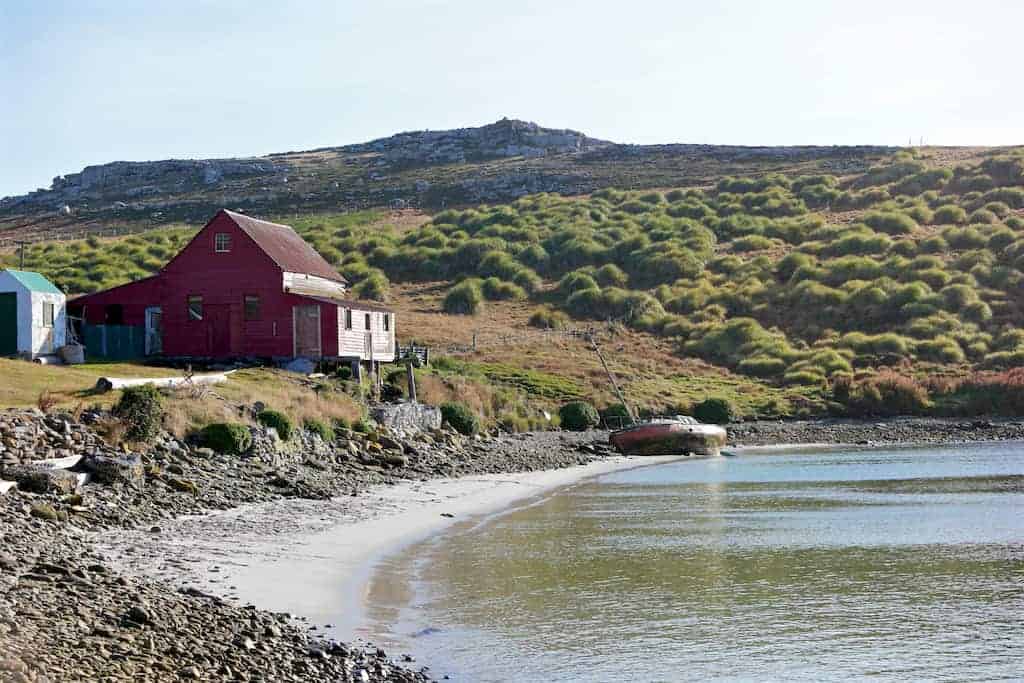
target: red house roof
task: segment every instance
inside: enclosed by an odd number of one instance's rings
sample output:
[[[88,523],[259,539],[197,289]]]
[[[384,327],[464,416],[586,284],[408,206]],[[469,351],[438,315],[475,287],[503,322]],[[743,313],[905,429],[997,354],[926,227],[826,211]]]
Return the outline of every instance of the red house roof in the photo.
[[[218,213],[223,213],[252,239],[283,271],[311,275],[343,283],[348,283],[321,255],[289,226],[257,219],[238,213],[223,209]]]

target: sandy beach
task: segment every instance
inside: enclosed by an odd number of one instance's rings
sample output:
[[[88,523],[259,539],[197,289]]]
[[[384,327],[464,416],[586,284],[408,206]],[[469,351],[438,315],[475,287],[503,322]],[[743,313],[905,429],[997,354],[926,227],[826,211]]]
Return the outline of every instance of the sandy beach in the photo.
[[[376,563],[389,554],[470,518],[490,514],[523,501],[604,473],[680,460],[680,456],[642,457],[617,456],[570,468],[506,474],[486,474],[421,482],[411,481],[377,486],[356,497],[341,497],[326,501],[279,501],[165,523],[157,534],[146,530],[110,532],[99,537],[98,546],[121,571],[164,581],[177,589],[194,588],[240,605],[251,604],[261,609],[289,613],[321,635],[349,639],[360,622],[367,583]]]

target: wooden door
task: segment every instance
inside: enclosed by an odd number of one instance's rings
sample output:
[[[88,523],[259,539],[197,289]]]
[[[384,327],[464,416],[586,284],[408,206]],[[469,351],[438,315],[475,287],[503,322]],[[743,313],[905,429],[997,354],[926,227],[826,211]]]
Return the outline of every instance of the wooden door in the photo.
[[[162,311],[161,307],[147,307],[145,313],[145,355],[154,355],[162,353]]]
[[[315,359],[321,357],[321,340],[320,309],[319,305],[293,306],[293,340],[294,356]]]
[[[214,357],[226,357],[231,355],[230,314],[230,305],[205,305],[204,316],[208,319],[209,349],[210,355]]]
[[[17,354],[18,350],[17,343],[18,324],[17,307],[17,293],[0,293],[0,356]]]

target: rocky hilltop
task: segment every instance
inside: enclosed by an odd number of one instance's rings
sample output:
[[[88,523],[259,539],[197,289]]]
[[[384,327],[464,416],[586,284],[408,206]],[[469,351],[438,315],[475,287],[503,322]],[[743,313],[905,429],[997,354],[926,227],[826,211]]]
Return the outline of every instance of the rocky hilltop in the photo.
[[[18,239],[50,239],[108,230],[111,225],[127,225],[134,229],[174,221],[200,222],[224,206],[265,214],[341,211],[375,207],[417,207],[434,209],[463,204],[506,201],[535,192],[554,192],[567,195],[587,193],[605,187],[643,188],[704,184],[724,175],[787,171],[825,172],[841,174],[858,172],[895,149],[882,147],[753,147],[679,144],[655,145],[625,145],[594,138],[576,130],[544,128],[536,123],[506,118],[484,126],[437,131],[406,132],[365,143],[275,154],[254,158],[129,162],[121,161],[87,167],[80,172],[54,178],[50,188],[0,200],[0,249]]]
[[[341,148],[349,153],[373,152],[382,154],[386,161],[404,164],[447,164],[515,157],[535,158],[549,155],[586,152],[611,146],[615,143],[589,137],[577,131],[544,128],[535,123],[504,118],[497,122],[480,127],[438,131],[422,131],[401,133],[387,138]]]

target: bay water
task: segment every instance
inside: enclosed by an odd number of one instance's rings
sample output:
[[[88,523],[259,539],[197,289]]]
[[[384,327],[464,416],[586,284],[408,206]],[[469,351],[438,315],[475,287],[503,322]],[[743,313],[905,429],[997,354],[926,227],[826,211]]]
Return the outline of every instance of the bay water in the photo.
[[[430,665],[432,675],[459,681],[917,680],[1024,680],[1024,443],[919,448],[785,451],[676,462],[603,475],[494,515],[467,521],[381,562],[369,585],[365,618],[358,634]]]

